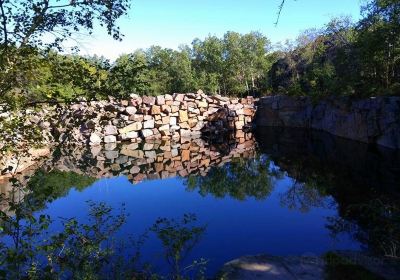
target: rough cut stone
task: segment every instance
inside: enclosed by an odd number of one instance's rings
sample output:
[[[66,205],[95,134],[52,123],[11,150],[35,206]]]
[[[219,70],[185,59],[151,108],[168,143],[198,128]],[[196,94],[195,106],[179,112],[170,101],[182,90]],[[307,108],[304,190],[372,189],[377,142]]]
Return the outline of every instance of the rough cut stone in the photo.
[[[142,132],[141,133],[144,138],[145,138],[149,137],[153,135],[153,131],[150,129],[144,129],[140,131]]]
[[[150,129],[154,128],[155,124],[155,123],[154,119],[152,119],[145,121],[143,124],[143,128],[146,129]]]
[[[140,122],[136,122],[134,123],[133,123],[119,130],[119,133],[124,134],[125,134],[132,131],[138,131],[142,129],[142,123]]]
[[[137,131],[131,131],[125,134],[121,134],[121,136],[122,140],[126,140],[135,139],[139,137],[139,135]]]
[[[170,122],[168,123],[172,126],[176,126],[177,124],[177,118],[175,117],[170,117]]]
[[[180,132],[181,137],[184,136],[190,136],[191,132],[189,129],[181,129]]]
[[[128,106],[130,107],[126,107],[125,111],[126,109],[126,111],[129,115],[133,115],[137,112],[137,108],[132,106]]]
[[[161,95],[160,95],[156,97],[157,103],[156,101],[157,105],[164,105],[165,103],[165,97]]]
[[[171,106],[167,105],[162,105],[161,107],[161,111],[166,114],[169,114],[172,110],[171,111]]]
[[[179,106],[173,105],[171,107],[171,113],[175,113],[179,111]]]
[[[107,143],[113,143],[117,142],[116,136],[112,135],[108,135],[104,137],[104,142]]]
[[[124,155],[135,158],[144,158],[144,152],[141,150],[132,150],[128,148],[124,148],[119,152],[123,155]]]
[[[156,98],[152,96],[143,96],[142,100],[144,104],[149,105],[154,105],[156,101]]]
[[[243,111],[244,115],[247,116],[252,116],[254,114],[254,110],[249,108],[244,108]]]
[[[101,137],[97,134],[96,133],[92,133],[90,137],[90,143],[93,145],[97,145],[101,143],[102,141]]]
[[[185,95],[183,94],[176,94],[174,98],[174,100],[180,102],[184,101]]]
[[[112,125],[108,125],[104,127],[104,133],[106,136],[109,135],[117,135],[118,133],[118,131],[116,127]]]
[[[130,169],[129,173],[134,174],[136,174],[140,172],[140,168],[138,166],[134,166]]]
[[[168,116],[164,116],[166,117],[162,117],[162,124],[166,125],[164,124],[170,124],[170,117]]]
[[[204,102],[196,102],[198,107],[203,108],[207,108],[208,107],[208,103],[203,101]]]
[[[190,150],[183,150],[181,151],[182,157],[182,161],[189,161],[190,159]]]
[[[151,115],[159,115],[161,112],[161,107],[157,105],[152,105],[151,110]]]
[[[159,131],[163,131],[168,130],[169,132],[170,126],[171,125],[167,124],[162,126],[161,125],[158,129]]]
[[[184,122],[188,121],[188,116],[187,111],[181,110],[179,110],[179,122]]]

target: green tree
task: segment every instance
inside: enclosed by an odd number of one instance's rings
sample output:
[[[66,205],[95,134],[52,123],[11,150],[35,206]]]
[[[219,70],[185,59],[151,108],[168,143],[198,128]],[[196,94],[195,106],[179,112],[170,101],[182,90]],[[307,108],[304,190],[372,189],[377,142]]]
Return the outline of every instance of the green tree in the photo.
[[[12,90],[16,93],[24,94],[31,77],[36,75],[37,64],[36,55],[42,53],[47,53],[50,49],[62,50],[64,42],[73,38],[75,34],[82,32],[91,34],[96,24],[105,27],[109,35],[118,40],[123,37],[116,23],[117,19],[126,14],[130,5],[128,0],[111,0],[77,1],[39,0],[0,0],[0,65],[2,70],[0,74],[0,98]]]
[[[125,55],[121,55],[115,62],[110,70],[110,80],[111,94],[120,97],[125,97],[132,93],[143,95],[148,93],[151,85],[148,61],[147,61],[145,53],[141,50],[138,50],[131,54]]]
[[[224,68],[225,67],[223,53],[223,44],[222,40],[215,36],[209,36],[203,41],[196,39],[192,42],[193,62],[198,87],[215,94],[217,93],[221,94],[221,92],[226,93],[226,82],[223,78]]]

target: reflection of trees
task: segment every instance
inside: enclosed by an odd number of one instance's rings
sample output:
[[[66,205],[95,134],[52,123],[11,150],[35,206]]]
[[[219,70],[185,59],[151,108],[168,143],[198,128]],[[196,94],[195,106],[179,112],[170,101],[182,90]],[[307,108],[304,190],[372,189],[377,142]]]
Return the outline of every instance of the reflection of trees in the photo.
[[[281,195],[281,204],[286,207],[290,209],[294,209],[299,210],[302,212],[308,212],[311,208],[316,207],[324,207],[326,202],[326,196],[322,195],[317,185],[314,184],[314,182],[304,183],[299,182],[295,180],[291,186],[288,191]]]
[[[304,164],[299,160],[290,161],[290,177],[293,178],[293,183],[285,193],[281,195],[281,204],[291,209],[296,209],[302,212],[306,212],[315,207],[326,207],[326,199],[328,195],[327,191],[327,186],[329,186],[329,176],[319,173],[317,169],[314,169],[312,173],[309,174],[305,173]]]
[[[329,223],[327,226],[331,231],[333,235],[335,235],[346,232],[349,233],[356,239],[367,246],[372,251],[381,255],[400,258],[400,201],[389,197],[381,196],[381,197],[349,206],[341,217],[335,217],[329,218]]]
[[[206,227],[193,224],[196,220],[196,216],[192,214],[184,216],[181,221],[170,219],[160,218],[150,229],[140,236],[132,236],[128,239],[116,240],[115,238],[121,227],[126,223],[127,215],[124,208],[117,211],[104,203],[95,203],[89,202],[90,209],[86,220],[84,224],[75,218],[66,219],[60,218],[62,228],[56,232],[48,232],[49,227],[56,221],[45,215],[34,215],[34,210],[26,204],[15,204],[10,200],[10,205],[15,211],[15,215],[10,216],[0,210],[0,279],[129,279],[185,279],[189,271],[202,279],[207,261],[203,259],[193,262],[181,270],[181,265],[185,255],[197,244]],[[172,274],[166,278],[153,272],[152,263],[141,264],[140,257],[141,246],[146,242],[149,230],[153,231],[162,242],[165,259],[170,261]]]
[[[207,262],[205,259],[196,260],[190,265],[181,269],[181,265],[189,253],[199,241],[207,227],[194,224],[197,220],[195,214],[185,214],[180,222],[173,219],[160,218],[156,222],[150,229],[155,233],[162,243],[164,247],[164,255],[166,260],[173,270],[172,279],[184,279],[184,275],[198,268],[201,276]]]
[[[199,193],[204,196],[210,194],[218,198],[222,198],[228,195],[239,200],[243,200],[247,197],[254,197],[257,199],[262,199],[267,197],[272,192],[274,185],[274,179],[281,174],[276,170],[270,167],[270,162],[265,156],[251,159],[237,158],[222,166],[212,167],[205,176],[189,176],[186,181],[187,189],[191,191],[198,189]]]
[[[27,187],[29,194],[24,199],[25,203],[30,203],[31,205],[35,205],[35,209],[39,209],[44,208],[45,204],[58,198],[66,196],[70,190],[73,187],[80,191],[93,184],[96,179],[83,175],[72,172],[68,172],[56,170],[53,170],[49,172],[45,172],[44,170],[38,170],[29,180]]]

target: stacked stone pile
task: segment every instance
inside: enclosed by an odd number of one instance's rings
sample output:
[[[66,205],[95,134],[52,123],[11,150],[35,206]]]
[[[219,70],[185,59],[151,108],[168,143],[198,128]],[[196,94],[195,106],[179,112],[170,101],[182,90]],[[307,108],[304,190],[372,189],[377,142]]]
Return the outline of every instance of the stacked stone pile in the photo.
[[[0,116],[0,128],[7,122],[17,117],[26,119],[24,126],[38,128],[43,135],[43,144],[69,142],[67,143],[96,145],[103,143],[113,143],[127,141],[135,142],[145,139],[177,139],[181,137],[196,137],[201,135],[202,128],[208,123],[219,126],[229,124],[230,129],[239,130],[252,122],[255,114],[253,97],[241,98],[230,98],[217,95],[209,96],[200,91],[198,93],[194,93],[153,96],[139,96],[134,94],[127,100],[117,100],[113,98],[106,100],[53,105],[45,104],[38,107],[28,109],[24,112],[3,112]],[[16,133],[15,142],[22,142],[25,134],[22,130],[21,133]],[[227,113],[220,115],[220,109],[224,109]]]
[[[147,96],[141,97],[136,95],[132,95],[130,100],[116,101],[111,101],[105,106],[99,106],[99,114],[96,120],[89,120],[80,129],[80,134],[88,129],[91,131],[90,135],[84,134],[84,138],[89,135],[89,141],[91,145],[103,143],[113,143],[121,141],[130,141],[135,142],[144,139],[178,139],[181,137],[197,137],[201,135],[201,130],[208,124],[222,126],[228,125],[229,129],[240,130],[247,124],[252,123],[255,112],[253,105],[254,101],[251,97],[240,99],[231,99],[219,96],[209,96],[200,92],[196,94],[192,93],[185,94],[163,95],[155,97]],[[229,110],[229,113],[219,115],[220,109]]]

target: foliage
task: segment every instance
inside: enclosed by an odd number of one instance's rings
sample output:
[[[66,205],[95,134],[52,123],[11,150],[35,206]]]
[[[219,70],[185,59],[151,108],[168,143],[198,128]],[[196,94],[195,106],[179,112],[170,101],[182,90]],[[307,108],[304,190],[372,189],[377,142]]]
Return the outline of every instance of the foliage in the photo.
[[[96,24],[106,28],[108,34],[117,40],[121,39],[122,35],[116,22],[118,18],[125,15],[130,6],[130,0],[124,0],[67,1],[50,0],[0,0],[0,64],[1,68],[0,81],[0,94],[1,98],[9,97],[16,93],[24,96],[30,86],[35,85],[35,77],[46,79],[51,73],[45,65],[48,59],[47,54],[52,50],[64,51],[64,43],[70,43],[79,34],[85,33],[90,35]],[[81,79],[85,77],[85,73],[78,73]],[[49,88],[47,92],[52,90],[50,81]],[[71,48],[77,50],[76,44]],[[44,73],[46,77],[39,77]]]
[[[363,17],[358,23],[354,23],[348,18],[342,18],[334,19],[321,30],[308,30],[298,38],[297,47],[292,50],[280,53],[280,58],[272,67],[269,73],[269,84],[274,92],[286,94],[303,95],[307,94],[316,96],[339,95],[367,96],[385,94],[391,95],[400,94],[398,82],[400,78],[400,3],[395,0],[372,0],[363,6]]]
[[[24,203],[30,203],[32,208],[34,204],[36,210],[44,208],[45,204],[61,197],[64,197],[70,190],[73,187],[80,191],[93,184],[96,180],[96,179],[72,172],[68,172],[56,170],[46,172],[42,170],[38,170],[29,180],[27,187],[29,192],[24,199]]]
[[[115,236],[126,222],[127,216],[123,205],[118,214],[114,209],[104,203],[88,202],[89,210],[87,221],[83,224],[75,218],[65,219],[61,218],[61,229],[53,232],[49,233],[51,225],[56,221],[46,215],[35,215],[32,209],[26,204],[10,202],[10,209],[16,210],[12,216],[0,210],[1,231],[0,236],[0,278],[5,279],[166,279],[162,276],[152,272],[150,264],[140,264],[140,250],[147,238],[147,232],[135,239],[131,237],[125,240],[115,240]],[[189,271],[196,271],[196,275],[191,274],[190,279],[204,279],[204,272],[207,261],[203,259],[193,262],[185,268],[180,268],[181,263],[189,251],[194,247],[205,230],[205,226],[190,226],[197,218],[192,214],[185,214],[180,222],[170,219],[161,218],[150,228],[163,243],[165,259],[173,264],[172,273],[168,277],[175,279],[188,279]]]
[[[181,264],[187,255],[199,241],[200,238],[204,233],[207,227],[203,226],[191,225],[197,221],[195,214],[185,214],[180,222],[178,222],[173,219],[159,218],[151,228],[151,231],[153,231],[161,241],[165,249],[165,258],[173,269],[173,279],[185,279],[185,275],[187,275],[190,270],[199,269],[199,273],[196,278],[199,279],[204,277],[204,271],[207,261],[203,259],[194,262],[190,265],[182,269]]]
[[[115,21],[127,12],[129,0],[80,1],[62,2],[32,0],[26,1],[19,0],[15,6],[10,0],[0,0],[1,12],[0,40],[2,44],[0,48],[0,97],[2,101],[16,104],[29,102],[53,100],[69,100],[83,97],[88,99],[105,98],[110,95],[122,98],[134,93],[141,95],[156,95],[169,93],[194,91],[200,88],[209,93],[239,96],[245,94],[271,94],[308,95],[319,98],[329,95],[348,95],[361,97],[384,94],[393,95],[400,93],[400,8],[397,0],[369,0],[362,8],[362,19],[356,23],[347,17],[333,19],[321,29],[307,30],[294,41],[273,50],[267,37],[257,31],[244,34],[228,32],[221,38],[210,35],[203,40],[194,39],[191,46],[181,46],[178,51],[155,46],[123,55],[112,63],[103,58],[61,54],[55,52],[67,38],[85,28],[90,34],[96,22],[106,27],[108,33],[116,39],[122,39]],[[285,1],[281,1],[280,12]]]
[[[239,200],[244,200],[248,197],[253,197],[257,199],[262,199],[268,197],[272,191],[274,186],[274,178],[280,175],[278,171],[270,169],[270,162],[266,159],[261,157],[257,159],[245,159],[241,158],[232,161],[222,166],[216,167],[212,167],[209,171],[206,176],[189,176],[186,183],[187,185],[187,189],[192,191],[198,189],[199,193],[204,196],[210,194],[221,199],[227,195]]]

